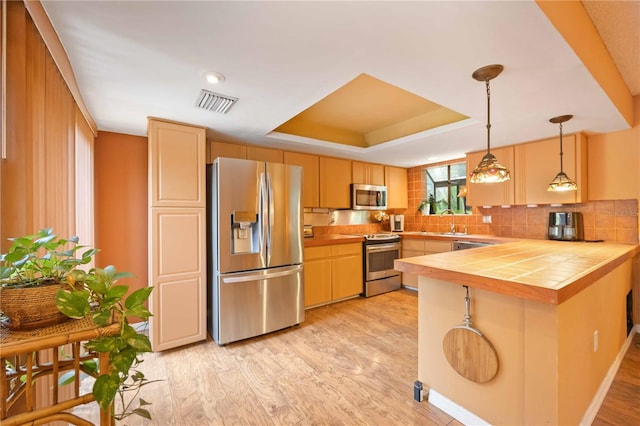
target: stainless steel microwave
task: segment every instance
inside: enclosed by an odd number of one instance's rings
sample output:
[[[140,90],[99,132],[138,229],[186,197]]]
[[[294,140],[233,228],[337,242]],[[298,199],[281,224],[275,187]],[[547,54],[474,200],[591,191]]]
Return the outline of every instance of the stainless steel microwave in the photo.
[[[352,210],[387,210],[387,187],[385,186],[360,184],[351,184],[351,190]]]

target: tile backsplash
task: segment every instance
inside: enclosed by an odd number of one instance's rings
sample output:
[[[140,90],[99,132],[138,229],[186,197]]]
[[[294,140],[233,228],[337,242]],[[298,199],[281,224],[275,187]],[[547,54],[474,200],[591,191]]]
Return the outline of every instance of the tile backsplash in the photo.
[[[556,206],[542,205],[535,207],[513,206],[509,208],[495,207],[488,208],[474,207],[471,215],[455,215],[456,231],[463,232],[465,225],[469,234],[486,234],[504,237],[547,239],[548,212],[560,212],[575,211],[583,213],[584,229],[584,237],[588,240],[603,240],[607,242],[630,243],[639,243],[638,219],[639,211],[638,199],[627,199],[629,200],[593,201],[580,204]],[[405,229],[409,231],[420,231],[447,232],[451,223],[451,215],[439,216],[440,215],[423,216],[417,211],[417,207],[425,196],[423,167],[408,168],[409,205],[407,210],[396,212],[405,214]],[[490,218],[490,223],[484,223]]]
[[[469,234],[487,234],[505,237],[541,239],[547,239],[548,216],[550,212],[563,212],[576,211],[582,213],[584,225],[584,236],[586,240],[603,240],[608,242],[629,243],[638,243],[638,199],[629,200],[601,201],[593,201],[581,204],[557,206],[541,205],[536,207],[514,206],[509,208],[495,207],[488,208],[484,207],[474,208],[471,215],[455,215],[456,230],[462,232],[465,226]],[[413,215],[405,213],[405,221],[406,229],[410,231],[418,231],[422,230],[438,232],[447,232],[451,223],[451,215],[446,215],[442,217],[438,215],[422,216],[417,211]]]

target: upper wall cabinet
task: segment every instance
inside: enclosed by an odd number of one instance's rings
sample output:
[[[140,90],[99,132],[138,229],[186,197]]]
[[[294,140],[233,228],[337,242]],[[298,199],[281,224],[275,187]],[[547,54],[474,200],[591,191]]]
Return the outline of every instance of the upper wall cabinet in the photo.
[[[275,163],[283,163],[283,150],[253,146],[247,146],[247,159],[251,160],[260,161],[270,162]]]
[[[207,163],[210,164],[219,157],[245,159],[277,163],[283,163],[283,150],[254,146],[229,143],[223,142],[211,141],[207,143]]]
[[[284,163],[286,164],[302,166],[303,170],[303,195],[302,199],[303,203],[303,207],[319,207],[319,157],[315,155],[292,152],[288,152],[284,152]]]
[[[320,207],[331,208],[342,208],[346,209],[350,208],[350,189],[352,169],[352,161],[343,159],[326,157],[319,157],[320,199]]]
[[[148,128],[150,144],[149,168],[150,202],[151,207],[205,207],[205,129],[192,127],[170,122],[150,119]]]
[[[514,204],[514,146],[494,148],[490,151],[498,160],[501,163],[511,171],[511,180],[499,183],[485,183],[475,184],[467,181],[467,204],[471,206],[493,206],[510,205]],[[471,174],[486,153],[486,151],[467,153],[467,175]]]
[[[387,207],[390,209],[404,209],[408,208],[408,187],[407,170],[399,167],[386,166],[384,167],[385,177],[385,182],[388,190],[387,197]]]
[[[515,173],[512,172],[512,179],[515,179],[516,189],[515,198],[516,204],[556,204],[579,203],[587,201],[587,159],[586,138],[582,133],[571,135],[563,136],[563,171],[578,184],[578,191],[556,192],[547,191],[547,187],[560,170],[560,140],[556,138],[521,144],[515,146]]]
[[[212,164],[215,158],[222,157],[228,158],[247,159],[247,147],[244,145],[213,141],[207,142],[207,163]]]
[[[360,184],[379,185],[385,185],[385,177],[384,166],[379,164],[366,163],[357,161],[352,161],[352,183]]]

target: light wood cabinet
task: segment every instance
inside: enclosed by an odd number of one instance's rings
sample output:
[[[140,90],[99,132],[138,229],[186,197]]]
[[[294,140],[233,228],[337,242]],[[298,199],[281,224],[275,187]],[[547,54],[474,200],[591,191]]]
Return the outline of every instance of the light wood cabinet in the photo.
[[[586,138],[580,133],[563,137],[563,171],[578,184],[578,191],[556,192],[547,191],[547,187],[560,170],[560,151],[559,138],[550,139],[515,145],[515,173],[512,172],[512,177],[515,181],[516,188],[515,197],[515,204],[551,204],[578,203],[587,201],[587,178],[586,173],[587,161]]]
[[[510,170],[511,175],[511,179],[505,182],[495,183],[471,183],[468,179],[467,184],[468,195],[467,196],[467,205],[472,206],[490,206],[513,205],[515,201],[514,168],[514,146],[507,146],[509,147],[494,148],[490,151],[497,159],[502,164]],[[466,157],[467,169],[467,175],[470,175],[480,162],[486,151],[468,153]]]
[[[452,249],[452,242],[435,240],[419,239],[403,239],[402,244],[402,258],[406,258],[426,255],[451,251]],[[406,273],[402,272],[402,285],[418,289],[418,279],[419,275],[415,274]]]
[[[229,158],[246,159],[247,157],[247,147],[244,145],[221,142],[213,141],[207,142],[207,163],[212,164],[215,159],[219,157]]]
[[[352,161],[352,183],[375,185],[384,185],[385,181],[384,166],[379,164],[366,163],[357,161]]]
[[[385,183],[387,187],[387,207],[390,209],[404,209],[408,208],[408,187],[407,170],[403,168],[388,166],[384,166],[385,178]]]
[[[205,207],[205,143],[204,128],[192,128],[179,124],[154,120],[149,120],[149,149],[150,207]]]
[[[340,300],[350,297],[357,296],[363,292],[363,266],[362,243],[353,244],[342,244],[332,246],[332,300]]]
[[[150,119],[148,129],[149,171],[149,280],[154,289],[151,294],[150,309],[153,315],[150,319],[150,337],[154,351],[164,350],[206,339],[206,251],[205,160],[206,150],[205,129],[156,119]]]
[[[331,208],[344,208],[346,209],[351,207],[350,193],[350,189],[352,169],[351,160],[320,156],[319,161],[319,179],[320,207]]]
[[[609,134],[593,135],[588,137],[588,200],[619,200],[640,198],[640,145],[640,128],[639,128]]]
[[[303,203],[303,207],[319,207],[319,157],[315,155],[286,151],[283,156],[285,164],[296,165],[303,167],[303,183],[302,188],[303,194],[302,199]]]
[[[305,307],[312,307],[360,295],[363,290],[363,270],[362,243],[351,243],[304,248]]]
[[[261,161],[276,163],[283,163],[283,151],[281,150],[269,148],[253,146],[247,146],[247,156],[246,158],[250,160]]]
[[[332,288],[331,262],[331,246],[321,246],[305,248],[304,253],[304,275],[305,307],[320,305],[330,302],[332,298],[331,290]]]

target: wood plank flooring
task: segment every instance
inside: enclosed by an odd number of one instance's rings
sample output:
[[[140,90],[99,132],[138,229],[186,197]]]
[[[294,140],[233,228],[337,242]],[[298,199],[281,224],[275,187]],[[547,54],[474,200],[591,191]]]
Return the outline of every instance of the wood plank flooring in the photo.
[[[132,417],[126,419],[126,425],[221,425],[230,424],[263,425],[412,425],[460,425],[453,418],[426,402],[419,403],[413,400],[413,384],[417,377],[417,292],[401,290],[366,299],[358,298],[306,311],[306,320],[298,326],[275,333],[220,347],[210,340],[178,349],[146,355],[142,369],[147,377],[164,380],[144,388],[141,396],[151,403],[152,422]],[[97,409],[93,403],[73,410],[79,415],[93,421],[97,420]]]
[[[303,323],[287,330],[221,347],[210,340],[179,349],[146,355],[142,368],[148,378],[163,380],[143,388],[141,396],[152,404],[149,408],[154,418],[150,422],[135,416],[127,418],[123,425],[223,425],[230,424],[253,425],[461,425],[456,420],[427,402],[418,403],[413,400],[413,383],[417,378],[417,293],[404,289],[366,299],[360,298],[309,310]],[[629,390],[614,390],[619,384],[618,377],[594,424],[601,425],[640,424],[637,404],[640,354],[640,348],[632,347],[636,352],[631,361],[625,360],[623,376],[636,379],[636,387]],[[95,403],[76,408],[74,412],[96,423],[98,412]]]
[[[612,384],[602,405],[592,425],[596,426],[617,425],[640,425],[640,334],[636,334],[623,360]]]

